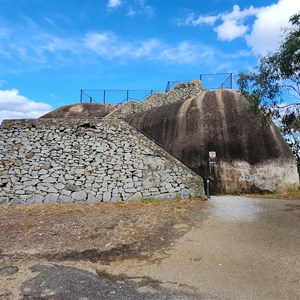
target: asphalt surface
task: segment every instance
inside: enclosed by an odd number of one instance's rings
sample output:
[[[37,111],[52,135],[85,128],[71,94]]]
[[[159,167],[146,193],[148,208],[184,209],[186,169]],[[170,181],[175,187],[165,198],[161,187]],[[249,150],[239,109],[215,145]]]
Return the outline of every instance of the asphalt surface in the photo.
[[[205,203],[199,213],[200,224],[175,241],[171,248],[164,253],[154,253],[151,261],[132,258],[114,261],[109,264],[85,262],[65,262],[55,263],[35,261],[17,262],[0,270],[0,299],[192,299],[300,299],[300,200],[285,200],[255,199],[243,197],[226,197],[213,197]],[[16,288],[19,294],[9,292],[10,286]],[[186,224],[177,224],[178,228],[185,228]]]

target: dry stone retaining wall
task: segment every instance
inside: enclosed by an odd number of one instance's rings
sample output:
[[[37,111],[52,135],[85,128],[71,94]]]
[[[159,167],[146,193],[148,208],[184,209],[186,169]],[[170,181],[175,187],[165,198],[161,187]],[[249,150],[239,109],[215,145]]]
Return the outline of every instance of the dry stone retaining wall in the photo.
[[[125,118],[128,114],[129,116],[132,112],[136,111],[139,105],[139,103],[131,100],[117,107],[104,117],[104,119],[109,119],[114,118],[112,119]]]
[[[147,98],[140,102],[130,101],[117,108],[110,113],[105,117],[106,119],[111,118],[125,118],[130,115],[141,112],[146,111],[150,109],[176,102],[181,100],[185,100],[191,97],[199,95],[203,91],[202,86],[202,81],[195,80],[186,84],[181,84],[177,85],[174,89],[166,93],[157,93],[153,94]]]
[[[172,103],[182,100],[185,100],[191,97],[199,95],[202,91],[202,82],[197,80],[195,80],[191,82],[186,84],[181,84],[177,85],[174,89],[168,92],[163,94],[157,93],[150,96],[141,102],[136,112],[140,112]]]
[[[116,201],[122,200],[127,201],[149,198],[157,199],[184,198],[203,194],[203,181],[201,177],[192,171],[135,129],[123,120],[90,120],[68,119],[42,119],[38,120],[17,120],[3,121],[0,131],[0,203],[90,203]]]

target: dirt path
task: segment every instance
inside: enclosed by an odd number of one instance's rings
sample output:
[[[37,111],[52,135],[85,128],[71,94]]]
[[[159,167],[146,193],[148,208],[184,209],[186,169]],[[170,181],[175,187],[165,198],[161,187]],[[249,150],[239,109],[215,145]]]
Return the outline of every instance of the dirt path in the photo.
[[[300,200],[287,200],[253,199],[242,197],[214,197],[205,202],[199,200],[170,202],[68,207],[29,207],[24,209],[16,206],[0,207],[1,220],[0,229],[5,236],[1,237],[0,284],[0,299],[78,299],[78,295],[85,299],[300,299]]]

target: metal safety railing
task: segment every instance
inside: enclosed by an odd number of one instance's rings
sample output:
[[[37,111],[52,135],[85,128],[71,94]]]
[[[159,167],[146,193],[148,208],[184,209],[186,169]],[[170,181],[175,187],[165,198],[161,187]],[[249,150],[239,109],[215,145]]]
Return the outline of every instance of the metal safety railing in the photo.
[[[204,88],[209,90],[222,89],[227,88],[232,90],[233,86],[233,73],[214,73],[212,74],[200,74],[200,78],[199,78],[202,82],[203,89]]]
[[[193,81],[191,80],[176,80],[172,81],[168,81],[165,89],[165,92],[169,92],[170,91],[176,86],[179,84],[187,84]]]
[[[202,86],[204,89],[211,90],[227,88],[232,89],[233,87],[233,73],[213,73],[211,74],[200,74],[199,78],[202,82]],[[187,84],[192,82],[194,80],[175,80],[171,81],[168,81],[164,92],[168,92],[172,90],[176,85],[181,84]]]
[[[150,96],[154,93],[162,92],[164,91],[158,90],[138,90],[140,89],[135,90],[125,89],[127,90],[101,89],[80,89],[80,102],[92,102],[104,104],[114,104],[118,105],[123,104],[131,100],[139,102]],[[227,88],[232,89],[233,87],[233,73],[214,73],[210,74],[200,74],[199,78],[202,82],[202,86],[204,89],[211,90]],[[175,80],[171,81],[168,81],[164,92],[170,92],[177,84],[187,84],[192,82],[194,80]]]
[[[123,90],[101,89],[103,90],[97,89],[80,89],[80,102],[100,103],[103,104],[114,104],[119,105],[128,102],[129,100],[140,101],[150,96],[154,93],[162,91],[154,90]]]

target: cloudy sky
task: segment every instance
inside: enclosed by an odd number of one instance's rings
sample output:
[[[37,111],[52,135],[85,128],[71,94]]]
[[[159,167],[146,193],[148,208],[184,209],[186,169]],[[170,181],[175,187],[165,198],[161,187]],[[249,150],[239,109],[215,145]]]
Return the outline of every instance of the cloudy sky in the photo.
[[[276,49],[280,40],[281,28],[288,26],[289,17],[300,11],[300,1],[292,0],[263,0],[257,1],[209,0],[65,0],[0,0],[0,119],[37,117],[59,106],[79,102],[80,89],[164,89],[168,80],[198,79],[201,73],[235,73],[255,66],[258,57]]]

